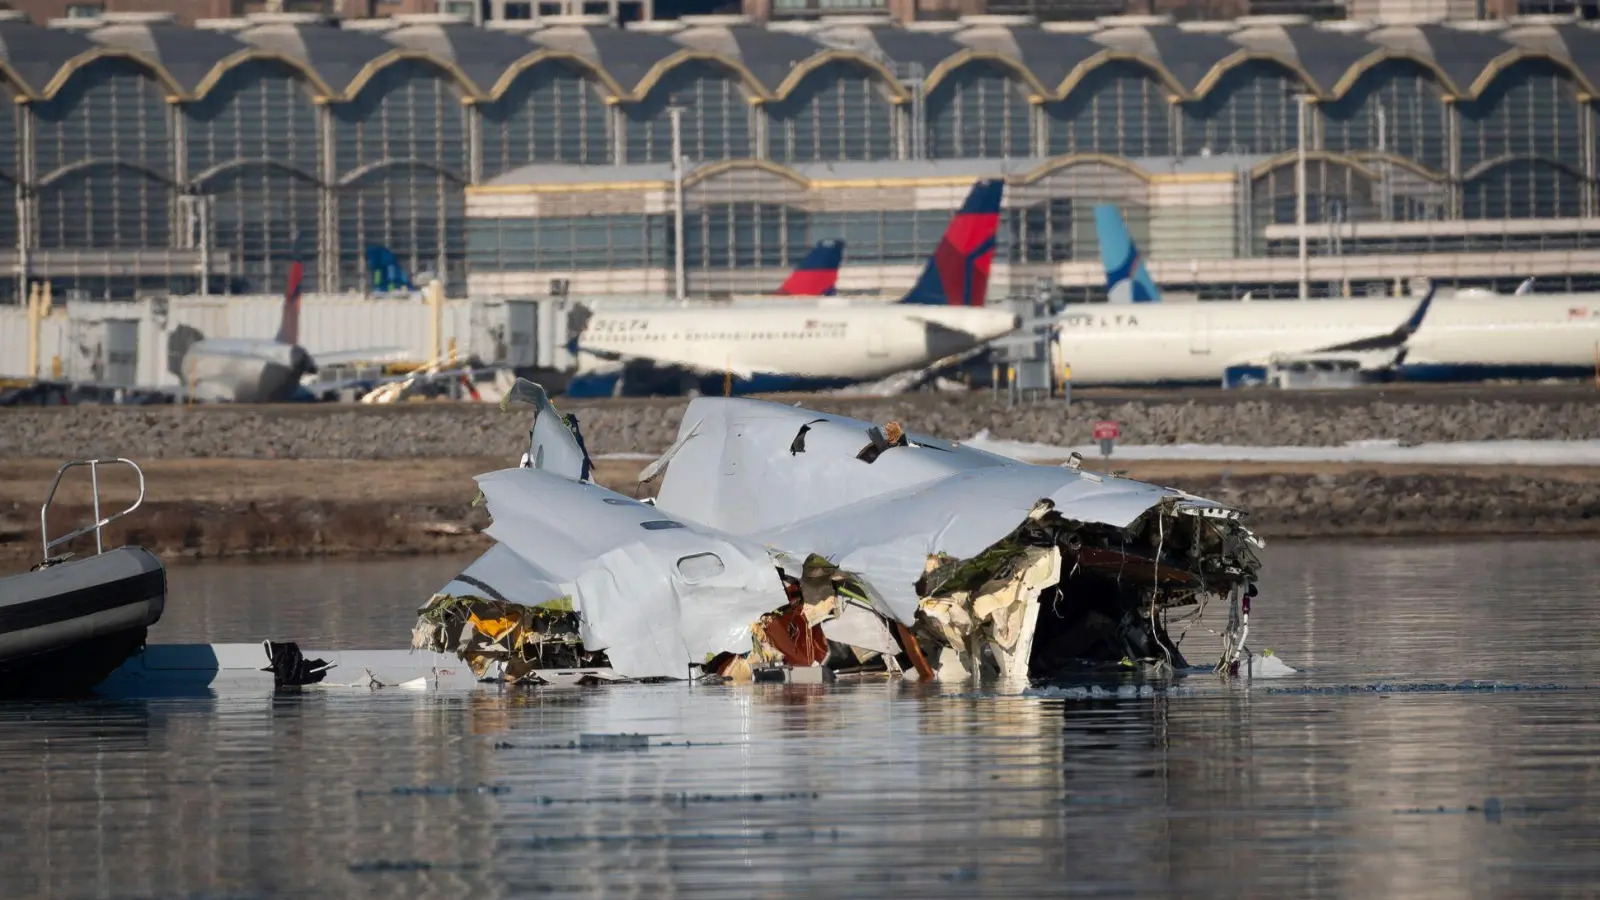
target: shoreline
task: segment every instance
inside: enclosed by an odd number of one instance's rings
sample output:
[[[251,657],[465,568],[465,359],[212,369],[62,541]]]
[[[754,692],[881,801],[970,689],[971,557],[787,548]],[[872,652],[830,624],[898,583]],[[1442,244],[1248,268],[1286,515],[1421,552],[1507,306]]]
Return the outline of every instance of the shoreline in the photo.
[[[510,465],[505,458],[469,456],[426,460],[341,460],[161,459],[141,461],[148,487],[144,506],[106,529],[106,544],[138,543],[170,560],[352,558],[482,552],[493,540],[479,532],[490,522],[486,510],[470,506],[477,492],[472,476]],[[1600,535],[1600,467],[1256,463],[1164,460],[1121,464],[1127,475],[1244,507],[1249,527],[1268,541],[1319,538],[1574,537]],[[60,461],[50,459],[0,460],[0,575],[23,571],[40,559],[38,510]],[[91,519],[87,474],[76,471],[65,478],[50,517],[53,534],[62,534]],[[641,460],[596,460],[596,479],[609,488],[633,496]],[[102,508],[107,513],[121,509],[137,495],[131,473],[122,470],[102,477]],[[92,548],[92,536],[71,549]]]

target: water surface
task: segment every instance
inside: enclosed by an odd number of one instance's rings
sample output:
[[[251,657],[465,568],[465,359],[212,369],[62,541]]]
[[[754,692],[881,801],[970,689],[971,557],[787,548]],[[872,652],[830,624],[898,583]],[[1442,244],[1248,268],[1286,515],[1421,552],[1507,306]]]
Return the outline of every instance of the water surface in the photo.
[[[1472,897],[1592,896],[1600,887],[1600,632],[1594,627],[1600,546],[1591,541],[1284,544],[1270,547],[1249,643],[1277,651],[1303,674],[1246,685],[1189,677],[1181,689],[1142,698],[1082,698],[873,681],[825,686],[714,687],[675,685],[449,694],[317,691],[175,700],[0,705],[0,896],[119,897],[460,896],[991,897],[995,896]],[[403,647],[418,603],[461,567],[458,559],[174,568],[171,601],[151,641],[295,639],[310,647]],[[583,732],[649,732],[647,751],[595,752],[568,746]],[[1444,690],[1467,679],[1565,690]],[[1202,659],[1211,636],[1196,628],[1184,649]]]

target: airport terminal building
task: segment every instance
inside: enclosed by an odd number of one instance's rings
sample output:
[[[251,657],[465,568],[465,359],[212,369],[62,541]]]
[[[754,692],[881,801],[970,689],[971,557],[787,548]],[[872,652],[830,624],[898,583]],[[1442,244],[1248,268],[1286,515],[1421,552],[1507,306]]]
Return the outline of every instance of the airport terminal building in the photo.
[[[1391,24],[1275,16],[1185,24],[1155,15],[1038,24],[1025,17],[988,15],[902,25],[863,15],[757,25],[735,15],[613,25],[606,18],[556,17],[480,28],[440,14],[333,23],[312,14],[278,13],[179,26],[161,14],[115,14],[42,26],[0,13],[0,76],[14,99],[0,167],[17,200],[0,206],[0,241],[17,277],[0,284],[0,296],[14,300],[27,281],[50,280],[57,295],[115,299],[171,291],[225,293],[280,291],[291,259],[303,259],[310,291],[362,292],[366,246],[386,244],[412,272],[443,274],[452,294],[542,295],[562,281],[573,294],[667,293],[675,284],[680,227],[685,282],[693,295],[770,290],[816,239],[845,238],[844,290],[891,291],[906,287],[972,180],[993,175],[1009,181],[995,277],[1017,289],[1045,276],[1089,294],[1100,281],[1091,207],[1119,203],[1160,282],[1207,297],[1296,291],[1303,276],[1315,292],[1373,292],[1414,276],[1507,287],[1531,275],[1547,288],[1600,284],[1597,178],[1600,31],[1567,17]],[[1296,173],[1303,150],[1307,263],[1299,260]],[[675,116],[685,166],[672,165]]]

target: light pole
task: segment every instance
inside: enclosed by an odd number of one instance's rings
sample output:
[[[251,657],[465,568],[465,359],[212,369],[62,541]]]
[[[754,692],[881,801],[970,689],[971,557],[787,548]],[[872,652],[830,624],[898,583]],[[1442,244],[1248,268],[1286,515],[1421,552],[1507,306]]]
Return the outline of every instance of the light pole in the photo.
[[[1296,223],[1298,235],[1299,275],[1299,295],[1302,300],[1309,299],[1309,265],[1307,231],[1307,209],[1306,205],[1307,173],[1308,107],[1310,99],[1308,95],[1301,93],[1296,95],[1297,107],[1297,155],[1295,181],[1296,185]]]
[[[686,299],[686,283],[684,237],[684,170],[681,140],[681,118],[683,109],[677,106],[669,107],[674,201],[674,241],[675,297],[681,303]]]

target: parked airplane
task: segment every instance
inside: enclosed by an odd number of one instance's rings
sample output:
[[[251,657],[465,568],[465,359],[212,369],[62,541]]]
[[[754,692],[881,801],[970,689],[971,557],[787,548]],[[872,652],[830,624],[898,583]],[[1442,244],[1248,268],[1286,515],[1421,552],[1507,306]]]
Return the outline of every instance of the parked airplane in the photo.
[[[388,293],[416,291],[417,288],[393,252],[387,247],[379,245],[366,247],[366,258],[371,281],[371,287],[374,293]]]
[[[837,282],[846,242],[836,239],[818,241],[776,292],[779,296],[832,296],[837,294]]]
[[[258,403],[310,399],[302,393],[301,378],[317,371],[316,361],[298,341],[298,325],[304,265],[297,259],[291,262],[280,329],[273,339],[241,338],[207,338],[195,328],[180,325],[168,337],[168,368],[183,381],[186,394],[196,401]],[[402,348],[371,348],[318,354],[322,362],[327,365],[378,359],[402,352]]]
[[[1491,377],[1533,377],[1592,371],[1600,327],[1600,295],[1443,296],[1434,302],[1432,287],[1425,298],[1375,298],[1302,301],[1234,301],[1164,304],[1115,206],[1096,207],[1109,293],[1137,302],[1071,307],[1058,318],[1056,348],[1060,360],[1070,365],[1074,384],[1238,383],[1259,379],[1270,364],[1330,362],[1353,363],[1365,372],[1411,380],[1464,380]]]
[[[860,305],[790,304],[704,309],[678,308],[603,312],[592,316],[574,343],[580,367],[567,392],[575,397],[613,394],[620,362],[627,365],[623,385],[632,391],[643,380],[647,389],[664,385],[675,392],[719,391],[726,376],[737,393],[823,389],[876,380],[969,350],[1014,330],[1019,322],[1012,312],[984,307],[995,244],[1004,181],[977,181],[911,291],[897,302]]]

